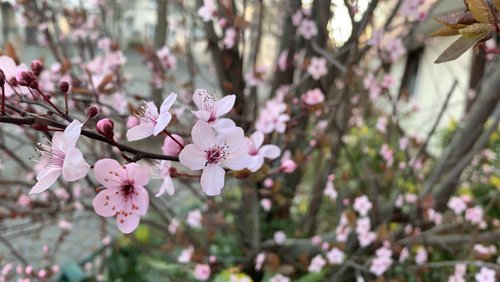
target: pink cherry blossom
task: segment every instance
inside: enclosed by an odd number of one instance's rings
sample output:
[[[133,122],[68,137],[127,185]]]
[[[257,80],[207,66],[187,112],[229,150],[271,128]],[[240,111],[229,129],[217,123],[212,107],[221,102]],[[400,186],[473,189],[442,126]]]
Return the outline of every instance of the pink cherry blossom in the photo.
[[[203,216],[200,210],[199,209],[195,209],[197,210],[190,211],[187,216],[186,223],[193,228],[197,229],[201,228],[201,227]]]
[[[422,264],[428,261],[428,256],[427,252],[424,247],[419,247],[421,248],[418,248],[415,258],[415,262],[420,265],[421,264]]]
[[[180,222],[177,218],[173,218],[170,223],[168,227],[168,231],[170,234],[174,234],[176,233],[178,228],[180,224]]]
[[[376,251],[376,256],[372,261],[372,263],[370,267],[370,271],[379,277],[389,269],[393,262],[392,258],[392,252],[388,247],[384,246],[383,246]]]
[[[387,167],[392,167],[394,160],[394,153],[392,149],[386,144],[383,144],[380,150],[380,153],[383,158],[386,162]]]
[[[288,55],[289,51],[286,49],[287,50],[283,50],[280,54],[277,61],[277,67],[279,71],[285,71],[288,66],[287,59],[288,61]]]
[[[311,272],[315,273],[316,272],[320,272],[325,265],[326,265],[326,260],[321,256],[323,255],[318,254],[312,259],[309,266],[308,267],[308,271]]]
[[[106,217],[116,216],[117,226],[121,232],[127,234],[133,232],[137,227],[140,221],[140,217],[145,215],[148,209],[149,203],[149,196],[148,191],[143,187],[149,183],[149,176],[148,171],[136,163],[130,163],[124,166],[120,165],[116,160],[110,159],[101,159],[94,164],[94,171],[96,180],[106,188],[99,192],[92,202],[95,212],[101,216]]]
[[[180,263],[189,263],[191,260],[194,253],[194,248],[191,246],[190,246],[187,248],[182,250],[177,260]]]
[[[466,210],[467,206],[467,205],[463,199],[459,197],[451,197],[448,202],[447,207],[453,210],[456,215],[460,215],[462,212]]]
[[[376,129],[382,133],[385,133],[387,128],[387,118],[384,116],[382,116],[377,119]]]
[[[157,50],[156,54],[160,61],[164,69],[168,70],[175,69],[177,66],[177,60],[175,56],[171,53],[170,49],[166,46],[164,46],[164,47],[158,50]]]
[[[224,38],[223,40],[224,44],[227,49],[231,49],[235,44],[237,36],[237,33],[235,29],[233,28],[228,28],[225,32]]]
[[[339,249],[335,247],[334,246],[326,255],[327,259],[330,264],[341,264],[344,260],[345,254]]]
[[[265,211],[269,211],[271,209],[272,205],[271,199],[270,201],[269,199],[265,198],[260,201],[260,203],[262,207]]]
[[[393,76],[389,74],[386,74],[383,79],[381,86],[387,89],[389,89],[393,88],[396,84],[396,82]]]
[[[17,66],[14,60],[10,57],[3,55],[0,58],[0,70],[2,70],[5,76],[5,80],[6,82],[4,88],[6,98],[12,96],[18,89],[16,77],[18,72],[25,71],[29,71],[28,67],[24,64]]]
[[[260,111],[258,119],[255,126],[258,131],[268,134],[274,131],[280,133],[284,133],[286,129],[286,124],[290,119],[290,115],[286,114],[287,106],[286,104],[282,102],[275,99],[267,102],[265,107]]]
[[[206,122],[218,130],[229,127],[234,127],[235,123],[231,120],[226,118],[219,118],[228,113],[233,107],[236,99],[236,95],[228,95],[217,101],[214,98],[207,90],[201,89],[196,89],[193,95],[193,103],[197,106],[198,110],[193,112],[194,116],[199,120]]]
[[[256,87],[262,85],[264,82],[264,78],[267,68],[263,66],[256,66],[255,68],[250,70],[245,76],[245,81],[248,87]]]
[[[310,106],[312,106],[320,104],[324,102],[325,97],[322,91],[318,88],[313,88],[315,89],[308,90],[302,97],[302,101],[303,99],[304,103]]]
[[[259,271],[261,270],[263,265],[265,261],[267,256],[265,252],[262,252],[257,255],[255,259],[255,270]]]
[[[410,255],[410,253],[407,247],[404,247],[401,251],[399,255],[399,262],[402,263],[406,261],[406,260]]]
[[[163,154],[170,156],[172,156],[177,157],[182,149],[182,147],[178,144],[185,145],[184,141],[182,137],[176,134],[171,134],[172,137],[168,136],[165,138],[164,143],[161,149],[162,149]],[[171,139],[174,138],[175,140]]]
[[[376,240],[377,236],[375,232],[369,231],[371,232],[359,233],[358,236],[358,240],[361,247],[366,247],[368,246]]]
[[[363,234],[369,232],[371,228],[371,222],[369,217],[363,217],[356,220],[356,230],[355,228],[356,233],[361,234]]]
[[[269,282],[289,282],[291,281],[290,278],[287,277],[281,274],[277,274],[275,275],[269,279]]]
[[[328,181],[325,188],[323,192],[323,196],[324,195],[330,199],[331,201],[335,201],[336,200],[338,195],[337,191],[336,191],[334,186],[333,181]]]
[[[279,231],[275,232],[273,237],[275,242],[279,245],[283,244],[286,240],[287,236],[286,235],[283,231]]]
[[[197,264],[195,267],[194,274],[193,274],[195,279],[199,281],[205,281],[209,279],[211,272],[210,266],[206,264]]]
[[[30,197],[24,194],[21,194],[18,198],[17,202],[20,206],[24,207],[28,207],[30,205],[31,201]]]
[[[148,137],[152,135],[156,136],[163,131],[170,122],[172,115],[168,111],[171,107],[177,98],[177,94],[171,93],[163,102],[160,108],[160,113],[157,108],[153,102],[145,102],[141,105],[135,115],[139,118],[140,124],[131,128],[127,132],[127,139],[130,141],[134,141],[143,139]]]
[[[292,23],[296,26],[298,26],[301,22],[303,18],[303,14],[301,9],[298,9],[292,16]]]
[[[328,71],[326,63],[327,63],[325,58],[319,57],[312,57],[308,67],[307,72],[316,80],[327,74]]]
[[[215,15],[216,15],[217,9],[215,2],[212,0],[204,0],[203,3],[204,3],[202,7],[200,7],[198,11],[198,15],[201,17],[204,22],[207,22],[213,20]]]
[[[261,168],[264,162],[264,158],[271,159],[271,160],[277,158],[281,152],[280,148],[275,145],[269,144],[271,145],[262,145],[264,140],[264,135],[262,132],[256,131],[250,137],[246,139],[248,146],[248,152],[251,160],[246,168],[252,172],[255,172]]]
[[[308,40],[317,35],[318,31],[316,24],[313,20],[305,19],[303,19],[300,23],[297,30],[299,34],[307,40]]]
[[[210,196],[219,195],[224,186],[225,168],[233,170],[240,170],[246,168],[250,161],[242,128],[237,127],[225,128],[216,135],[212,127],[207,123],[203,121],[198,121],[193,128],[191,133],[194,144],[187,145],[181,152],[179,156],[180,162],[185,166],[192,170],[198,170],[203,169],[201,177],[201,185],[203,192]]]
[[[161,185],[159,190],[155,196],[155,197],[159,197],[163,195],[165,192],[169,195],[173,195],[175,191],[171,175],[172,171],[172,169],[171,162],[166,160],[162,160],[158,165],[155,172],[153,177],[163,179],[162,185]]]
[[[360,215],[365,216],[368,214],[368,210],[369,212],[372,208],[372,204],[366,195],[362,195],[362,196],[356,198],[353,205],[354,210],[356,210]]]
[[[477,273],[474,276],[477,282],[495,282],[496,278],[496,271],[492,269],[485,267],[481,267],[480,271]]]
[[[481,206],[476,206],[475,207],[469,208],[465,211],[465,219],[469,221],[474,224],[480,223],[482,220],[484,212]]]
[[[57,132],[53,135],[51,145],[47,145],[39,143],[37,150],[41,156],[40,165],[42,168],[36,176],[37,182],[30,192],[30,194],[43,192],[56,182],[61,173],[64,180],[71,182],[76,181],[86,176],[90,166],[85,160],[80,150],[76,148],[76,144],[81,132],[82,124],[77,120],[72,121],[63,132]]]

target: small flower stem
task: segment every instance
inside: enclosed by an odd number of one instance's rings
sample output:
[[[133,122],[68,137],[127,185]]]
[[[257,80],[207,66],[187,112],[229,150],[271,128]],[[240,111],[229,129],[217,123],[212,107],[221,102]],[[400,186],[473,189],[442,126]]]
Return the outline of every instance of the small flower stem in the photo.
[[[59,115],[64,116],[66,115],[55,105],[51,102],[45,94],[40,91],[38,87],[35,90],[43,97],[45,101],[49,104],[57,111]]]
[[[183,145],[176,139],[165,129],[164,130],[164,131],[168,136],[169,137],[183,149],[184,149],[184,145]]]
[[[67,92],[64,92],[65,104],[65,115],[68,115],[69,114],[68,107]]]

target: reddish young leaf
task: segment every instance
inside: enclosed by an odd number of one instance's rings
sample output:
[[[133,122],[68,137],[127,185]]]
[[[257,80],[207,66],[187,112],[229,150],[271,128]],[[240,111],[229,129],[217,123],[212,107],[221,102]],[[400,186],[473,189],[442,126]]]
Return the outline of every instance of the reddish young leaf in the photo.
[[[466,0],[466,3],[468,8],[473,16],[478,22],[485,23],[493,23],[494,16],[489,6],[485,0]]]
[[[482,37],[474,38],[468,38],[460,37],[460,38],[450,45],[438,58],[434,63],[438,64],[441,63],[450,61],[454,60],[458,58],[469,49],[472,47],[482,39]]]

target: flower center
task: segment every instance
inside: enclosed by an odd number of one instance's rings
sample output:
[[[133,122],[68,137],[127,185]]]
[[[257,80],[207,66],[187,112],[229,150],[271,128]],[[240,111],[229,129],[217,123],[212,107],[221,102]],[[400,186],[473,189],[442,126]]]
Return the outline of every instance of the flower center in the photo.
[[[222,146],[215,146],[212,148],[206,151],[207,164],[208,163],[213,163],[217,164],[218,163],[223,159],[225,159],[228,155],[228,153],[224,150],[228,148],[228,147],[224,142],[224,145]]]
[[[39,143],[38,142],[35,148],[35,149],[38,153],[41,159],[41,162],[51,165],[62,167],[64,162],[65,154],[65,153],[56,147],[51,145],[50,143],[51,146],[45,144]]]
[[[122,187],[122,192],[123,196],[127,197],[135,193],[134,185],[130,183],[124,183],[124,185]]]
[[[202,105],[202,110],[204,110],[210,112],[210,116],[208,122],[212,122],[216,120],[215,107],[214,105],[215,101],[215,100],[212,95],[207,95],[203,98]]]
[[[149,122],[155,124],[156,126],[157,120],[157,113],[153,113],[155,112],[149,107],[147,103],[143,101],[138,108],[134,113],[135,116],[141,120],[145,122]]]

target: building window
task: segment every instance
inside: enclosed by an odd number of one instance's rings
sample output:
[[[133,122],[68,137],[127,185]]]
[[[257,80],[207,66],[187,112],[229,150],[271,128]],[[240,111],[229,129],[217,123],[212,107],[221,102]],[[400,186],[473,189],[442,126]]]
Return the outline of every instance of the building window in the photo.
[[[407,100],[413,95],[414,95],[417,82],[418,71],[424,48],[420,47],[421,48],[416,49],[408,53],[404,74],[401,83],[399,94],[399,99]]]

